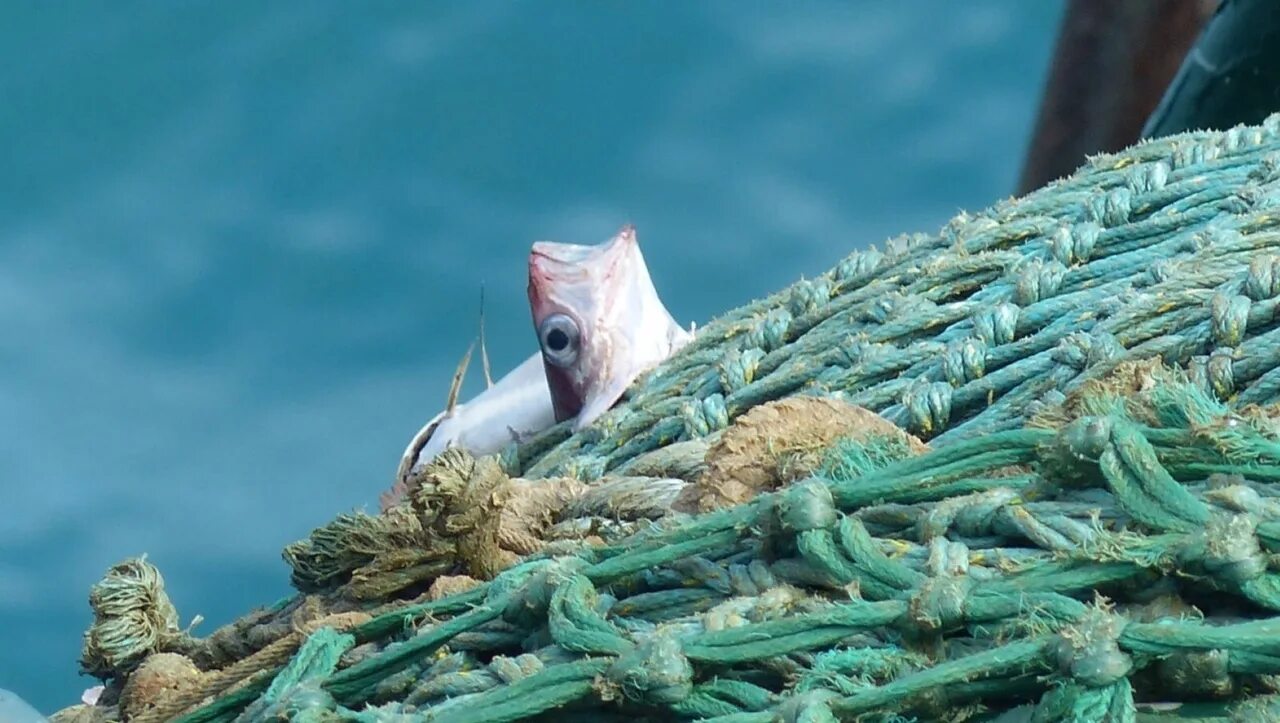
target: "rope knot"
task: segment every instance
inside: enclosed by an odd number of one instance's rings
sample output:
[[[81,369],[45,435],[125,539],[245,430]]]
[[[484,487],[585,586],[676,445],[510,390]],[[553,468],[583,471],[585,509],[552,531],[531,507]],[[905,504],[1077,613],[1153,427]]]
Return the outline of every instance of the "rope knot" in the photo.
[[[696,581],[700,585],[725,595],[731,593],[732,587],[728,570],[724,566],[715,563],[700,555],[674,561],[670,565],[670,569],[676,571],[686,580]]]
[[[973,317],[974,335],[989,345],[996,346],[1012,342],[1015,338],[1019,312],[1019,306],[1006,302],[1002,302],[993,309],[980,312]]]
[[[533,654],[526,653],[513,657],[495,655],[486,668],[505,683],[513,683],[545,670],[544,662]]]
[[[550,599],[547,616],[547,625],[553,641],[560,647],[568,651],[581,654],[622,655],[636,647],[616,626],[605,618],[606,612],[616,600],[609,596],[600,596],[592,583],[582,574],[574,574],[566,578],[559,579]]]
[[[487,598],[493,602],[506,599],[502,617],[512,624],[524,626],[539,626],[544,622],[554,592],[566,580],[572,577],[587,564],[587,560],[576,557],[565,557],[551,560],[538,560],[513,567],[502,573],[491,583]]]
[[[974,240],[996,231],[1000,228],[1000,223],[988,215],[973,215],[967,212],[962,212],[950,220],[940,233],[951,247],[964,249]],[[909,238],[919,239],[914,236]]]
[[[1219,291],[1214,294],[1210,302],[1211,316],[1211,330],[1214,341],[1221,346],[1235,346],[1241,342],[1247,329],[1249,313],[1252,305],[1252,300],[1248,296],[1228,294]]]
[[[760,318],[756,325],[745,335],[745,344],[749,347],[758,347],[767,353],[786,345],[786,336],[789,329],[792,316],[786,309],[772,309],[764,317]]]
[[[1146,269],[1143,276],[1139,277],[1140,285],[1145,286],[1155,285],[1169,280],[1176,274],[1178,269],[1177,264],[1167,259],[1156,259],[1149,264]]]
[[[1009,488],[997,488],[960,497],[954,497],[937,503],[932,511],[925,515],[920,522],[922,539],[945,539],[948,530],[954,529],[962,536],[979,537],[990,534],[993,522],[1006,506],[1018,498],[1018,493]]]
[[[913,625],[912,632],[929,634],[941,632],[955,627],[965,621],[964,608],[973,583],[968,577],[954,576],[930,577],[924,581],[910,599],[907,618]]]
[[[1241,190],[1249,190],[1260,196],[1255,203],[1255,207],[1260,210],[1275,207],[1278,199],[1270,187],[1280,176],[1280,155],[1275,152],[1269,152],[1262,157],[1255,168],[1249,172],[1248,178],[1254,183]]]
[[[1093,334],[1084,332],[1074,332],[1063,338],[1051,353],[1051,358],[1056,362],[1082,371],[1096,364],[1116,358],[1123,353],[1123,349],[1113,336],[1105,332]]]
[[[944,499],[935,504],[916,520],[913,534],[923,541],[931,542],[936,538],[945,538],[954,525],[961,534],[972,534],[976,532],[976,536],[987,534],[989,523],[1001,507],[1017,495],[1011,490],[999,489]],[[965,529],[961,529],[961,524],[957,524],[962,518]]]
[[[1206,375],[1210,390],[1221,400],[1225,400],[1234,395],[1236,388],[1234,376],[1234,350],[1229,348],[1221,348],[1215,350],[1210,354],[1206,368]]]
[[[830,701],[840,696],[835,691],[823,688],[817,688],[786,697],[782,704],[778,706],[774,720],[780,723],[836,723],[837,719],[830,707]]]
[[[1189,542],[1179,553],[1180,561],[1201,567],[1204,572],[1228,587],[1235,588],[1260,576],[1267,571],[1267,561],[1256,535],[1256,520],[1249,514],[1219,514],[1211,516],[1206,524],[1194,534]]]
[[[942,538],[936,538],[930,541],[929,556],[926,565],[928,574],[935,577],[956,576],[967,576],[969,569],[969,549],[964,543],[952,541]]]
[[[1218,146],[1200,142],[1194,142],[1177,148],[1171,159],[1171,165],[1174,170],[1197,165],[1216,159],[1221,153]]]
[[[1238,151],[1244,143],[1244,139],[1241,137],[1241,128],[1231,128],[1224,132],[1218,141],[1222,149],[1230,153]]]
[[[962,543],[949,541],[943,538],[935,538],[930,542],[929,557],[926,567],[930,576],[925,580],[911,597],[906,618],[914,625],[913,632],[937,633],[956,627],[964,622],[966,601],[973,586],[973,580],[968,576],[969,560],[969,549]]]
[[[1244,287],[1245,294],[1255,301],[1261,301],[1275,297],[1280,294],[1280,256],[1273,254],[1260,254],[1251,259]]]
[[[1122,225],[1128,222],[1131,211],[1132,193],[1129,188],[1121,187],[1112,189],[1103,193],[1095,195],[1090,199],[1087,208],[1087,213],[1091,220],[1099,223],[1105,227],[1113,227]]]
[[[1110,442],[1114,421],[1109,417],[1085,416],[1072,421],[1062,429],[1060,438],[1069,453],[1078,460],[1096,462]]]
[[[111,677],[131,669],[153,652],[157,651],[182,634],[178,626],[178,615],[165,590],[164,581],[158,569],[142,556],[126,560],[110,568],[104,578],[90,587],[89,602],[96,618],[84,636],[81,664],[84,671],[101,678]]]
[[[768,566],[763,560],[755,559],[747,563],[735,563],[728,566],[728,574],[731,588],[730,594],[736,596],[756,597],[778,586],[779,582],[773,575]]]
[[[1046,262],[1036,257],[1031,257],[1018,271],[1014,283],[1013,301],[1021,306],[1033,304],[1043,299],[1050,298],[1057,294],[1067,270],[1063,263],[1055,258]]]
[[[777,517],[783,530],[796,534],[812,530],[828,529],[836,523],[837,515],[832,495],[826,484],[817,479],[812,478],[787,487],[775,501]]]
[[[1215,247],[1220,248],[1229,247],[1238,248],[1243,241],[1242,235],[1239,231],[1234,229],[1211,225],[1205,229],[1195,232],[1184,237],[1184,246],[1182,250],[1193,252],[1201,251]]]
[[[1065,394],[1056,389],[1050,389],[1041,393],[1040,398],[1027,402],[1024,418],[1029,419],[1036,419],[1051,415],[1060,410],[1065,406],[1067,399]]]
[[[1170,171],[1169,164],[1162,159],[1153,163],[1143,164],[1134,169],[1128,180],[1128,186],[1132,193],[1138,194],[1155,192],[1164,189],[1167,184]]]
[[[703,628],[707,631],[715,631],[746,626],[752,623],[776,619],[820,605],[802,590],[788,584],[781,584],[763,591],[758,595],[747,597],[733,597],[715,606],[701,616]]]
[[[1254,127],[1248,128],[1237,127],[1225,131],[1218,141],[1224,151],[1231,153],[1246,149],[1254,146],[1261,145],[1264,141],[1264,134],[1263,129]]]
[[[759,348],[752,348],[745,350],[731,348],[717,364],[717,370],[723,392],[730,395],[742,389],[753,382],[760,362],[766,354]]]
[[[670,705],[685,700],[692,692],[693,668],[683,651],[680,641],[669,631],[660,629],[633,649],[623,654],[606,670],[602,684],[602,696],[607,700],[614,699],[619,691],[625,699],[653,705]]]
[[[1219,400],[1228,400],[1237,392],[1234,376],[1234,350],[1230,348],[1217,348],[1207,357],[1195,357],[1188,363],[1188,371],[1190,380],[1195,386]]]
[[[1094,251],[1101,229],[1094,219],[1079,224],[1062,226],[1057,229],[1049,239],[1049,248],[1052,255],[1062,266],[1068,267],[1088,261]]]
[[[1091,688],[1102,688],[1113,684],[1126,677],[1133,667],[1133,662],[1129,655],[1119,649],[1118,640],[1126,625],[1125,619],[1104,608],[1092,608],[1078,624],[1063,629],[1059,634],[1055,651],[1060,671],[1079,683]]]
[[[722,394],[716,393],[702,399],[696,399],[684,402],[681,407],[681,415],[684,426],[684,434],[686,439],[694,439],[704,437],[713,432],[723,429],[728,426],[729,420],[724,398]]]
[[[834,275],[838,281],[846,282],[862,278],[874,272],[882,263],[885,257],[879,250],[873,248],[863,251],[856,251],[845,258],[836,266]]]
[[[908,414],[908,425],[912,433],[923,435],[931,435],[946,429],[951,417],[953,387],[945,382],[929,382],[922,380],[912,385],[903,394],[902,403]]]
[[[1216,649],[1203,651],[1178,651],[1159,662],[1159,674],[1168,690],[1176,690],[1189,697],[1201,697],[1222,698],[1231,694],[1236,686],[1230,675],[1230,656],[1227,650]]]
[[[831,299],[832,287],[828,279],[820,278],[813,280],[802,280],[794,284],[791,289],[788,301],[788,309],[793,316],[800,316],[812,311],[826,304]]]
[[[986,344],[980,339],[970,337],[949,344],[942,358],[942,367],[944,376],[951,385],[958,387],[983,376],[985,372],[986,350]]]
[[[885,256],[897,260],[917,249],[930,246],[934,243],[934,237],[925,233],[916,232],[912,233],[902,233],[885,241]],[[962,213],[961,216],[968,216]]]

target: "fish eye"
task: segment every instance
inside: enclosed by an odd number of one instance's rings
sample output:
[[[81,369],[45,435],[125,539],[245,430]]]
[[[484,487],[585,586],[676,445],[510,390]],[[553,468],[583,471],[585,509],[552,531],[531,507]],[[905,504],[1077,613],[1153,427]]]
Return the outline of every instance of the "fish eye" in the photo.
[[[580,331],[573,319],[564,314],[554,314],[544,319],[538,330],[541,349],[545,359],[555,366],[566,367],[576,362],[579,353]]]

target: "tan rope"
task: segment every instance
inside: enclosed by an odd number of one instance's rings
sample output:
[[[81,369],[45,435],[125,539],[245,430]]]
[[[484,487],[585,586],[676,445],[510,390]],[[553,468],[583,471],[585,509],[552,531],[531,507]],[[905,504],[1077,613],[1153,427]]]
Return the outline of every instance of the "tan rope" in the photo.
[[[158,723],[176,718],[191,712],[212,698],[231,694],[256,681],[259,675],[270,672],[287,663],[310,634],[319,628],[328,627],[344,632],[354,628],[372,618],[368,612],[346,612],[333,614],[300,623],[293,630],[251,655],[224,668],[203,673],[195,685],[162,697],[148,710],[129,719],[131,723]]]

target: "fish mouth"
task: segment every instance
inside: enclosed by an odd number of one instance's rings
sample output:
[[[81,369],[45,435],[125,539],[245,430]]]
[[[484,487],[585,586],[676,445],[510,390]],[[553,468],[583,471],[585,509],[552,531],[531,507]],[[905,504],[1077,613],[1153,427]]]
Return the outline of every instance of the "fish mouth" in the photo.
[[[612,293],[618,282],[626,278],[629,265],[638,246],[634,226],[626,225],[608,241],[594,245],[583,245],[544,241],[534,243],[529,256],[529,278],[528,295],[536,318],[550,312],[551,305],[562,311],[575,307],[584,308]]]
[[[594,245],[583,245],[544,241],[534,243],[531,250],[529,260],[531,274],[536,271],[541,274],[558,277],[565,274],[597,272],[610,269],[627,256],[629,250],[637,244],[634,226],[626,225],[608,241]]]

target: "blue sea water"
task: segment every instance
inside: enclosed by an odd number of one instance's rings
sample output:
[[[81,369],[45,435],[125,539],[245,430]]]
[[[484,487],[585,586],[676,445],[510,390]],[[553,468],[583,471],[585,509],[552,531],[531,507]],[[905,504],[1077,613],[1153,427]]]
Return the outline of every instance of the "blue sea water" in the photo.
[[[48,712],[73,702],[93,680],[76,677],[80,637],[90,620],[87,587],[119,559],[145,552],[159,566],[185,623],[199,613],[202,633],[290,592],[280,549],[343,510],[374,505],[410,435],[441,406],[453,368],[475,334],[482,283],[494,371],[508,369],[535,349],[524,293],[525,254],[537,238],[593,244],[633,221],[660,293],[680,321],[698,321],[829,267],[845,254],[903,231],[933,230],[962,208],[978,209],[1011,193],[1031,127],[1063,3],[1009,0],[746,3],[497,2],[463,3],[25,3],[9,6],[0,29],[0,591],[0,683]]]

